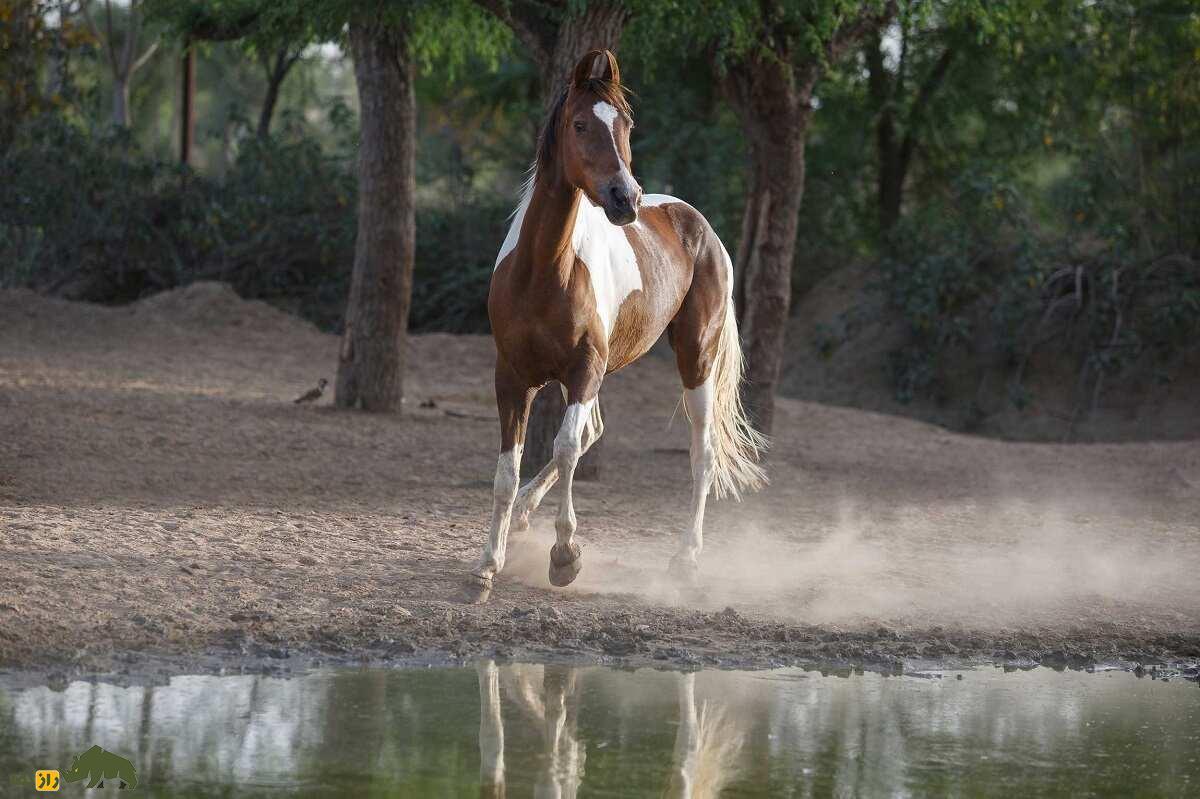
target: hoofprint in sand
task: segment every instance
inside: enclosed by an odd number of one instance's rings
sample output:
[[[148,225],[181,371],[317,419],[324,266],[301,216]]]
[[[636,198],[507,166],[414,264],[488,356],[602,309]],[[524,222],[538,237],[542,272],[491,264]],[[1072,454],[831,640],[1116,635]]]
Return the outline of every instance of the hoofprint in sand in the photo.
[[[461,602],[462,574],[477,555],[488,520],[497,433],[490,386],[494,349],[489,337],[430,335],[411,338],[405,412],[399,417],[335,411],[327,396],[314,406],[293,406],[292,398],[335,369],[338,339],[265,304],[240,300],[225,286],[201,283],[118,309],[51,300],[21,290],[0,293],[0,666],[78,671],[123,668],[143,657],[188,667],[217,658],[465,658],[482,655],[651,663],[759,666],[835,660],[889,669],[919,660],[972,659],[1081,665],[1096,661],[1167,661],[1200,657],[1200,448],[1193,442],[1054,446],[988,441],[882,415],[780,399],[767,490],[741,503],[712,503],[700,589],[679,591],[664,573],[690,505],[686,423],[669,424],[680,392],[671,359],[654,354],[604,383],[608,435],[601,481],[576,485],[576,509],[591,557],[573,587],[553,590],[545,580],[554,509],[543,509],[529,534],[512,542],[509,562],[485,605]]]

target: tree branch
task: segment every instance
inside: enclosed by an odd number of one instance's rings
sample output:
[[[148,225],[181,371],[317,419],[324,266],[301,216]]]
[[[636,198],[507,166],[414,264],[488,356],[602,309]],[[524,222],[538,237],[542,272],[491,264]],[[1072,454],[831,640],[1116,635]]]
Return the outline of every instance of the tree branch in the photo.
[[[131,66],[129,73],[131,76],[138,71],[141,67],[145,65],[157,50],[160,42],[156,41],[150,45],[147,49]]]
[[[948,45],[941,55],[931,71],[923,82],[909,111],[905,128],[905,134],[901,149],[901,158],[907,162],[916,146],[915,132],[923,120],[925,110],[930,100],[944,81],[949,68],[956,55],[957,51],[952,45]]]
[[[535,59],[548,61],[552,56],[558,28],[549,18],[552,11],[548,4],[536,2],[535,0],[476,0],[477,4],[495,16],[510,27],[525,46],[535,50]],[[566,13],[566,8],[559,8],[559,13]]]
[[[837,61],[847,48],[857,45],[862,39],[873,31],[880,29],[896,15],[898,5],[897,0],[888,0],[879,12],[863,12],[838,28],[830,39],[825,49],[826,60],[831,63]]]
[[[132,72],[131,67],[140,34],[140,17],[138,12],[136,0],[130,0],[128,8],[129,19],[122,51],[120,66],[123,75],[129,76]]]
[[[252,10],[232,19],[219,19],[199,10],[186,21],[184,28],[187,35],[191,40],[217,41],[230,41],[244,38],[252,33],[261,14],[260,10]]]

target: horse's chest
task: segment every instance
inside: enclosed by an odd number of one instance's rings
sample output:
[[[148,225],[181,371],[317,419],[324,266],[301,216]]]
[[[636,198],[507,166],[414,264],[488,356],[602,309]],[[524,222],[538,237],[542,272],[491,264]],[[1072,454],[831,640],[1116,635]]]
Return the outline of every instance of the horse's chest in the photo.
[[[577,258],[576,273],[581,272],[590,290],[593,308],[606,335],[611,334],[622,305],[630,295],[644,288],[636,254],[629,239],[621,228],[608,224],[599,209],[588,209],[601,215],[597,221],[590,220],[591,214],[581,210],[581,216],[589,217],[577,225],[573,241]]]

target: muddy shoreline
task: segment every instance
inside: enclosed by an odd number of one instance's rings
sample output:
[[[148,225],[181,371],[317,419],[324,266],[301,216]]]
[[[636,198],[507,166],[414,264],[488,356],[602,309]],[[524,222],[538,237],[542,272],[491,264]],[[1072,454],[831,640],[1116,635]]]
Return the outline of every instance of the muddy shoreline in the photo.
[[[0,666],[0,675],[27,683],[62,685],[81,678],[124,684],[158,682],[180,674],[258,673],[284,677],[319,667],[421,668],[462,666],[481,659],[628,668],[752,670],[793,668],[837,674],[866,671],[884,674],[930,676],[944,670],[997,667],[1012,671],[1041,667],[1082,671],[1118,669],[1153,678],[1200,681],[1200,636],[1148,636],[1101,630],[1083,638],[1046,631],[1011,631],[1001,635],[963,629],[850,629],[789,624],[747,618],[732,608],[712,613],[653,612],[635,616],[628,613],[573,613],[554,606],[513,606],[507,612],[478,614],[475,607],[438,602],[423,608],[412,603],[403,624],[348,631],[327,627],[301,633],[266,618],[243,615],[208,640],[176,641],[168,647],[140,642],[123,650],[117,638],[113,646],[61,652],[45,649],[16,657],[9,651]]]

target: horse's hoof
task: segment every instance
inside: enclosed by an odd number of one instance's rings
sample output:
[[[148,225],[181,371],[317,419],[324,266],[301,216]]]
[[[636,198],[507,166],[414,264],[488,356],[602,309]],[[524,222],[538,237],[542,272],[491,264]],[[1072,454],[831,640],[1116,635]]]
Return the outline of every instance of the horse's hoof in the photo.
[[[510,533],[522,533],[527,532],[530,528],[530,514],[527,512],[514,515],[510,523]]]
[[[668,566],[668,574],[674,582],[686,587],[694,587],[699,584],[699,567],[694,559],[680,555],[675,555]]]
[[[494,581],[492,577],[475,573],[471,573],[464,581],[459,591],[452,595],[452,599],[462,604],[484,604],[489,598],[493,587]]]
[[[573,543],[566,547],[556,544],[551,547],[550,555],[549,580],[555,587],[564,587],[572,583],[578,575],[582,567],[581,558],[581,547],[577,544]]]

